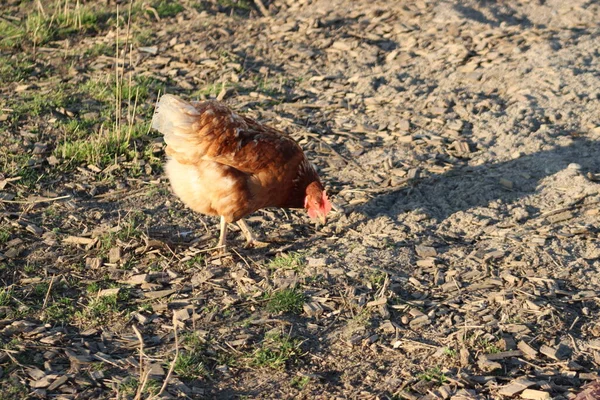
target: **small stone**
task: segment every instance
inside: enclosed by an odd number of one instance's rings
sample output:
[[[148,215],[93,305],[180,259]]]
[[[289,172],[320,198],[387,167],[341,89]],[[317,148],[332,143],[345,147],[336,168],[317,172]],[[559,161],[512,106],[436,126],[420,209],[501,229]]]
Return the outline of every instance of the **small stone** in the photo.
[[[434,247],[422,245],[417,245],[415,249],[416,252],[419,257],[424,258],[430,257],[434,257],[438,254]]]
[[[181,321],[185,321],[189,319],[190,318],[189,309],[185,308],[175,311],[174,313],[174,317],[178,320]]]
[[[102,265],[103,264],[102,259],[98,258],[89,257],[85,259],[86,268],[91,269],[99,269]]]
[[[114,264],[120,261],[122,257],[122,249],[119,247],[114,247],[109,250],[109,262],[113,264]]]

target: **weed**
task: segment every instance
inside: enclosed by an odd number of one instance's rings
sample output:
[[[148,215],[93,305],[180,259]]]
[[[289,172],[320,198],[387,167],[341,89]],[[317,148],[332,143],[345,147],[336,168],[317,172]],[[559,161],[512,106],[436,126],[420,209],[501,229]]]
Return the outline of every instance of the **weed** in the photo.
[[[203,352],[205,349],[205,341],[195,332],[183,334],[181,341],[183,348],[175,362],[174,369],[178,376],[184,379],[196,379],[207,374]]]
[[[115,134],[109,130],[101,131],[99,133],[90,135],[87,139],[71,140],[67,139],[58,145],[54,153],[57,157],[58,155],[68,163],[89,163],[94,164],[100,167],[105,167],[115,161],[118,156],[128,153],[129,147],[128,139],[120,134]]]
[[[53,303],[45,309],[42,318],[44,321],[51,322],[65,323],[69,321],[73,314],[75,309],[70,298],[62,298]]]
[[[8,306],[10,303],[12,295],[12,289],[4,288],[0,288],[0,307],[4,306]]]
[[[86,50],[84,54],[88,56],[95,57],[103,55],[106,56],[114,56],[115,52],[115,47],[112,45],[105,43],[95,43],[92,47]]]
[[[146,196],[150,197],[161,196],[165,196],[169,195],[169,191],[166,189],[162,187],[153,185],[150,185],[150,189],[146,192]]]
[[[418,375],[418,379],[428,382],[433,382],[441,385],[449,381],[439,367],[435,367],[427,370],[421,374]]]
[[[261,348],[255,351],[252,356],[251,364],[258,367],[265,367],[273,369],[283,369],[290,362],[291,362],[301,354],[300,344],[301,344],[300,340],[277,334],[267,334]]]
[[[35,265],[33,264],[28,263],[23,267],[23,271],[27,274],[32,274],[37,272],[37,269]]]
[[[0,19],[0,49],[8,49],[17,47],[20,44],[25,33],[25,31],[23,27],[16,24],[7,20]]]
[[[300,271],[304,265],[304,258],[300,254],[296,253],[290,253],[278,256],[271,260],[268,267],[274,269],[280,269],[289,270]]]
[[[0,400],[17,400],[30,398],[29,397],[30,392],[27,387],[20,382],[15,375],[11,374],[4,377],[0,382]]]
[[[0,229],[0,244],[3,244],[7,242],[10,238],[10,233],[9,231],[4,229]]]
[[[388,275],[384,272],[380,271],[372,271],[368,278],[370,284],[372,288],[377,289],[381,288],[384,283],[387,276]]]
[[[295,288],[289,288],[282,290],[273,292],[268,295],[267,300],[267,310],[272,313],[289,312],[298,314],[302,312],[303,306],[305,299],[305,295]]]
[[[49,286],[49,283],[45,282],[40,282],[34,286],[33,295],[39,298],[43,298],[47,294]]]
[[[191,97],[216,97],[221,91],[233,86],[229,83],[223,82],[216,82],[211,84],[207,85],[200,89],[192,93]]]
[[[443,354],[453,358],[457,356],[457,352],[456,349],[451,348],[447,347],[446,346],[443,350]]]
[[[487,339],[481,338],[477,340],[477,345],[481,347],[486,354],[493,354],[500,353],[501,349],[494,343]]]
[[[175,16],[179,13],[184,10],[182,5],[175,1],[166,0],[162,0],[154,3],[154,8],[158,14],[162,18],[166,18]]]
[[[251,10],[251,6],[249,1],[247,0],[217,0],[217,2],[221,7],[226,8],[232,8],[236,10],[246,11],[250,11]]]
[[[85,325],[101,324],[115,316],[119,311],[119,299],[117,295],[109,295],[107,296],[103,296],[92,299],[84,310],[78,311],[74,315],[76,319]]]
[[[201,354],[194,352],[181,352],[175,362],[174,368],[174,372],[181,378],[190,380],[199,378],[207,374],[204,363],[204,360]]]
[[[86,291],[90,294],[93,294],[97,293],[100,289],[100,285],[96,282],[91,282],[93,283],[89,283],[86,287]]]
[[[199,254],[194,256],[185,262],[188,267],[201,266],[203,265],[204,257],[202,254]]]
[[[112,313],[118,311],[117,295],[110,295],[108,296],[102,296],[97,298],[93,300],[88,304],[88,308],[90,316],[97,318],[101,318],[105,314]]]
[[[190,332],[182,335],[182,343],[186,349],[196,352],[203,351],[205,344],[205,340],[200,337],[197,332]]]
[[[119,398],[129,398],[135,396],[138,390],[140,384],[139,380],[132,377],[128,377],[121,381],[118,387],[119,392],[124,396]],[[145,384],[142,394],[150,398],[156,395],[160,390],[161,385],[159,381],[152,379],[148,379]]]
[[[307,386],[310,381],[310,377],[308,376],[296,376],[291,380],[290,385],[293,387],[297,388],[298,390],[302,390],[303,388]]]
[[[12,82],[17,82],[22,80],[26,78],[30,75],[34,68],[35,64],[27,59],[14,57],[0,56],[0,80],[7,83]],[[0,20],[0,25],[2,23]]]

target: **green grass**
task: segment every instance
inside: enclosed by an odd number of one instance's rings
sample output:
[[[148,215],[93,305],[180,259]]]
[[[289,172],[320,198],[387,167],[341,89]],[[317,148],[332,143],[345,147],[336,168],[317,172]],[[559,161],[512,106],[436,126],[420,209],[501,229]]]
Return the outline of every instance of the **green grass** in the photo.
[[[27,263],[23,268],[23,271],[27,274],[33,274],[38,272],[37,266],[34,264]]]
[[[159,1],[161,2],[154,2],[153,7],[161,18],[167,18],[175,16],[184,10],[184,7],[176,1],[164,0]]]
[[[30,12],[25,20],[18,22],[0,20],[0,49],[14,49],[28,45],[37,46],[42,46],[54,40],[59,40],[76,33],[95,32],[102,23],[108,20],[111,14],[100,8],[94,8],[86,6],[73,6],[63,7],[64,2],[57,1],[45,10],[45,15],[37,10]]]
[[[75,311],[75,308],[72,303],[72,300],[68,298],[62,298],[57,301],[51,304],[45,309],[43,314],[42,319],[47,322],[62,323],[66,323],[70,321]]]
[[[20,57],[16,56],[10,57],[2,55],[0,58],[0,80],[6,83],[13,82],[17,82],[23,80],[29,76],[35,67],[35,63],[24,57]],[[0,27],[2,22],[0,21]]]
[[[148,28],[137,28],[134,30],[133,43],[138,46],[148,46],[154,44],[155,40],[155,33],[152,29]]]
[[[153,103],[150,97],[164,90],[164,83],[148,77],[138,76],[130,82],[125,78],[121,86],[117,88],[114,78],[102,80],[89,79],[78,87],[74,97],[83,100],[91,98],[95,100],[91,110],[98,118],[82,118],[59,121],[59,128],[62,132],[61,140],[54,150],[54,155],[64,160],[67,167],[78,165],[83,163],[90,164],[103,168],[115,162],[119,156],[123,156],[128,160],[132,160],[138,157],[150,156],[149,163],[156,166],[160,165],[158,158],[153,155],[150,150],[143,149],[144,154],[140,154],[131,142],[144,136],[149,132],[151,115],[153,111]],[[117,105],[120,105],[120,125],[116,126]],[[123,121],[126,117],[132,119],[132,124]],[[81,110],[79,114],[84,114],[85,110]],[[141,170],[136,173],[141,174]]]
[[[0,19],[0,49],[11,49],[16,47],[20,44],[25,33],[25,29],[21,26],[14,22]]]
[[[487,339],[483,339],[481,338],[477,341],[477,345],[482,348],[483,351],[487,354],[493,354],[500,353],[501,351],[500,347],[496,344],[492,342]]]
[[[206,367],[206,361],[203,353],[205,349],[205,342],[194,332],[182,335],[182,344],[183,349],[176,360],[174,367],[174,372],[181,378],[190,380],[199,378],[208,374]]]
[[[303,304],[305,300],[304,294],[294,287],[293,289],[286,289],[270,293],[267,297],[267,310],[272,313],[281,313],[279,312],[300,314],[303,309]]]
[[[47,292],[48,292],[49,284],[48,282],[40,282],[34,286],[33,292],[34,296],[35,296],[42,299],[46,296]]]
[[[310,377],[306,376],[296,376],[290,381],[290,385],[300,390],[304,389],[310,382]]]
[[[452,348],[446,347],[443,350],[443,354],[448,356],[454,358],[457,356],[457,350]]]
[[[197,90],[191,94],[191,98],[210,97],[216,97],[222,90],[227,89],[234,86],[233,84],[226,82],[214,82],[203,87]]]
[[[217,2],[221,7],[228,8],[232,8],[236,10],[245,11],[250,11],[252,8],[250,2],[247,0],[217,0]]]
[[[267,334],[260,348],[253,353],[251,359],[251,365],[258,367],[264,367],[272,369],[283,369],[301,355],[300,340],[277,334]]]
[[[89,283],[86,287],[86,291],[90,294],[94,294],[98,292],[101,289],[99,283],[97,282],[91,282],[93,283]]]
[[[0,229],[0,244],[3,244],[7,242],[10,238],[10,236],[11,236],[9,231],[5,229]]]
[[[13,111],[11,115],[18,119],[23,116],[40,116],[46,114],[48,114],[58,108],[67,107],[71,101],[71,97],[67,90],[67,86],[63,84],[58,84],[54,89],[48,92],[34,91],[26,92],[23,97],[19,97],[15,98],[14,103],[10,104]]]
[[[300,271],[304,266],[304,257],[297,253],[290,253],[275,257],[268,265],[269,268],[274,269],[279,269]]]
[[[186,261],[186,265],[189,267],[199,266],[203,266],[204,265],[203,260],[204,262],[204,256],[201,254],[197,255]]]
[[[443,385],[445,383],[449,381],[439,367],[435,367],[429,369],[422,373],[418,375],[418,379],[428,382],[433,382],[439,385]]]
[[[378,289],[382,286],[387,276],[388,275],[384,272],[378,271],[374,271],[369,275],[368,279],[370,284],[373,289]]]
[[[118,398],[133,398],[136,394],[138,390],[140,383],[138,379],[132,377],[128,377],[121,381],[118,387],[119,393],[123,396]],[[142,398],[150,398],[154,396],[159,393],[162,384],[158,381],[153,379],[149,379],[146,383],[142,392],[142,394],[147,396],[142,396]]]
[[[207,374],[206,370],[203,356],[201,354],[184,352],[180,353],[175,363],[174,371],[180,378],[190,380],[201,378]]]
[[[18,380],[16,376],[12,376],[12,373],[11,376],[5,376],[0,382],[0,400],[20,400],[29,398],[28,394],[30,393],[29,389]]]
[[[111,295],[92,298],[84,309],[75,312],[73,316],[76,321],[85,326],[100,326],[115,318],[119,315],[120,311],[119,305],[126,302],[127,296],[120,293],[117,295]]]
[[[84,54],[91,57],[95,57],[103,55],[106,56],[114,56],[115,52],[115,45],[106,43],[95,43],[93,46],[86,50]]]
[[[12,290],[10,289],[4,288],[0,288],[0,306],[8,306],[10,303],[12,295]]]

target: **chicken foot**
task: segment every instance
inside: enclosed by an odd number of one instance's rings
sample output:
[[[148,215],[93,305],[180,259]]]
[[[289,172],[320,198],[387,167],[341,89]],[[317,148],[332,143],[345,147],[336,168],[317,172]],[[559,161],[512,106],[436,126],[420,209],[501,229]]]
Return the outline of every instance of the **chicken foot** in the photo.
[[[238,226],[244,235],[247,241],[247,247],[264,247],[268,245],[268,243],[262,242],[257,239],[254,233],[248,225],[242,220],[238,220],[237,223]],[[220,223],[220,235],[219,240],[217,246],[221,252],[226,252],[226,238],[228,230],[228,224],[223,216],[221,216]]]
[[[262,242],[258,240],[253,232],[243,219],[237,221],[238,226],[246,238],[247,242],[247,247],[264,247],[268,245],[268,243]]]

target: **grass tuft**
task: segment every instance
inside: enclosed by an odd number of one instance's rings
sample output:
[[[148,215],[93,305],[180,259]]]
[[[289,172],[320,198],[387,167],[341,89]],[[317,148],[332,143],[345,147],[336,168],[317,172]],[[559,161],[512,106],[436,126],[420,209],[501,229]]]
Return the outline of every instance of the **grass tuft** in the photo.
[[[279,269],[299,271],[304,267],[304,257],[297,253],[290,253],[275,257],[268,265],[269,268],[275,269]]]
[[[267,310],[272,313],[278,313],[282,312],[287,313],[293,313],[298,314],[302,312],[303,306],[305,299],[304,294],[295,288],[290,288],[270,293],[267,298]]]
[[[255,351],[252,356],[252,365],[258,367],[266,367],[272,369],[283,369],[291,362],[301,355],[300,340],[291,338],[277,333],[275,334],[267,334],[261,348]]]
[[[449,381],[439,367],[435,367],[429,369],[422,373],[418,375],[418,379],[428,382],[433,382],[441,385]]]

